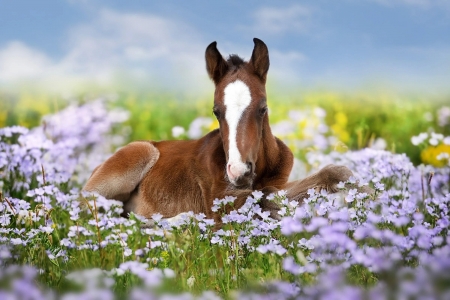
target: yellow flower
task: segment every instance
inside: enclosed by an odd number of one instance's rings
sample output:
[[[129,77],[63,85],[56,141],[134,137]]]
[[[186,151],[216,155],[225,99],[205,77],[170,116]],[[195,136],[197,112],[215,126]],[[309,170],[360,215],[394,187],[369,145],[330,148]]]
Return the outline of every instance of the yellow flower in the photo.
[[[438,167],[443,167],[447,165],[447,161],[445,160],[441,160],[437,159],[437,156],[442,153],[448,153],[450,156],[450,145],[440,144],[441,145],[434,146],[430,146],[425,149],[421,152],[421,159],[423,163],[432,165]]]
[[[342,112],[338,112],[337,114],[336,112],[335,118],[336,124],[338,124],[342,126],[342,127],[346,127],[348,120],[347,116],[343,113]]]
[[[214,120],[210,125],[208,129],[210,130],[208,131],[211,131],[215,129],[219,128],[219,123],[217,119],[214,119]]]
[[[343,143],[347,143],[350,139],[350,136],[346,129],[348,121],[348,120],[347,116],[343,113],[339,112],[335,114],[335,124],[332,125],[331,128],[333,132],[339,140],[343,142]]]
[[[1,104],[0,106],[0,128],[3,127],[5,127],[7,116],[7,110],[1,107]]]
[[[169,251],[162,251],[161,256],[162,259],[166,261],[167,261],[170,256],[168,252]]]

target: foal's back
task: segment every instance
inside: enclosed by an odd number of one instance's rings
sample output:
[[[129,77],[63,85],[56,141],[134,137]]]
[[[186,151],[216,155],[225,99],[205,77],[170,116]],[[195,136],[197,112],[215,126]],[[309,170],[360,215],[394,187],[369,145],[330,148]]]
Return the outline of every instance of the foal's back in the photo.
[[[158,160],[145,175],[137,188],[130,197],[130,203],[124,203],[129,210],[135,211],[135,203],[145,203],[145,206],[141,207],[137,213],[148,217],[154,213],[160,213],[167,217],[174,216],[182,212],[191,211],[195,213],[206,212],[211,207],[205,207],[205,197],[210,197],[214,185],[221,185],[224,189],[228,184],[225,175],[224,167],[226,160],[218,129],[214,130],[199,140],[185,141],[163,141],[150,143],[160,152]]]

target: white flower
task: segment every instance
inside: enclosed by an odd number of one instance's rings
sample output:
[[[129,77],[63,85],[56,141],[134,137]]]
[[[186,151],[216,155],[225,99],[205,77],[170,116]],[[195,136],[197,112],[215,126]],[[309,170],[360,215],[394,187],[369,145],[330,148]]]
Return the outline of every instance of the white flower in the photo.
[[[131,255],[132,254],[132,250],[128,248],[127,247],[124,251],[124,256],[127,257]]]
[[[24,244],[24,242],[19,238],[13,238],[9,241],[14,245]]]
[[[438,144],[438,140],[435,138],[433,137],[429,139],[429,144],[433,146],[436,146]]]
[[[266,199],[271,201],[275,199],[275,193],[272,193],[266,197]]]
[[[193,276],[189,277],[187,280],[187,284],[189,288],[192,288],[195,282],[195,277]]]
[[[386,141],[382,138],[377,138],[372,144],[370,147],[372,149],[378,150],[382,150],[386,149],[387,145]]]
[[[211,239],[211,243],[213,244],[217,244],[222,245],[223,243],[222,239],[218,236],[213,236]]]
[[[428,138],[428,134],[426,133],[421,133],[417,136],[413,136],[411,139],[412,144],[416,146],[422,143]]]
[[[212,125],[213,121],[211,118],[203,117],[199,117],[194,120],[190,125],[187,134],[190,139],[195,139],[200,138],[203,134],[204,129],[206,129]]]
[[[277,192],[277,196],[279,197],[283,197],[287,195],[287,194],[286,190],[281,190]]]
[[[177,138],[184,134],[185,134],[185,129],[183,127],[179,126],[174,126],[172,129],[172,136],[175,138]]]
[[[346,202],[353,202],[355,198],[356,192],[357,194],[357,189],[351,189],[348,191],[348,195],[345,198]]]
[[[337,188],[341,189],[345,188],[345,182],[341,182],[343,181],[339,182],[336,186]]]
[[[446,160],[450,158],[450,156],[448,153],[444,152],[443,152],[441,153],[437,156],[438,161],[439,160]]]
[[[350,176],[348,180],[349,183],[354,184],[358,181],[357,180],[354,176]]]
[[[448,124],[449,124],[450,118],[450,107],[445,107],[440,108],[437,113],[438,115],[438,122],[439,126],[443,127]]]
[[[10,215],[4,214],[5,215],[0,215],[0,225],[5,226],[9,225],[10,223]]]
[[[280,216],[284,216],[286,213],[286,207],[282,207],[278,212],[278,213]]]
[[[438,139],[436,140],[441,140],[445,137],[443,136],[445,135],[437,133],[433,132],[431,134],[431,138]]]
[[[322,118],[326,117],[326,112],[323,108],[317,107],[315,107],[313,111],[314,111],[314,113],[317,117]]]
[[[151,218],[155,221],[158,222],[162,219],[163,215],[159,213],[154,213],[156,214],[153,214]]]
[[[44,232],[48,234],[52,233],[53,232],[53,228],[52,228],[48,226],[41,226],[40,228],[42,232]]]
[[[260,191],[253,191],[252,194],[255,199],[260,199],[265,195]]]
[[[290,201],[289,204],[291,208],[296,208],[298,205],[299,204],[298,201],[292,200],[294,201]]]
[[[175,273],[172,269],[166,268],[164,269],[163,270],[164,276],[168,278],[173,278],[175,277]]]
[[[50,260],[54,260],[56,257],[49,251],[47,251],[47,255]]]
[[[115,271],[116,275],[121,276],[124,274],[125,274],[125,270],[124,270],[120,268],[116,268]]]

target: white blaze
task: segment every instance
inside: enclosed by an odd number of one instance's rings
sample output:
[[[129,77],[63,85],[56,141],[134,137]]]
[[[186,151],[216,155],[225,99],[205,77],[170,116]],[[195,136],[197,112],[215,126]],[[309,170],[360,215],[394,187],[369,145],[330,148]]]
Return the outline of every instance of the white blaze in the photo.
[[[244,82],[237,80],[227,85],[224,91],[224,103],[226,107],[225,118],[229,128],[229,151],[228,156],[229,160],[227,166],[227,172],[230,180],[232,180],[248,171],[248,166],[243,162],[237,146],[237,129],[239,121],[244,111],[249,105],[251,101],[251,95],[248,87]]]

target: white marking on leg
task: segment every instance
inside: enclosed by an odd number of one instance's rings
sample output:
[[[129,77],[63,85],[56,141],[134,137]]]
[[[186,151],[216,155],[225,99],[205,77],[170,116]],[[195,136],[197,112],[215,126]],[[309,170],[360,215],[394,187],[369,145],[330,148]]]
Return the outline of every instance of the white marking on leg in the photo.
[[[229,128],[229,142],[227,172],[229,179],[232,181],[243,174],[248,171],[248,166],[243,162],[237,146],[237,129],[239,121],[244,111],[249,105],[251,101],[251,96],[249,88],[245,83],[239,80],[236,80],[225,87],[224,92],[224,102],[226,109],[225,118]]]

